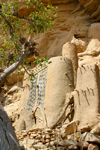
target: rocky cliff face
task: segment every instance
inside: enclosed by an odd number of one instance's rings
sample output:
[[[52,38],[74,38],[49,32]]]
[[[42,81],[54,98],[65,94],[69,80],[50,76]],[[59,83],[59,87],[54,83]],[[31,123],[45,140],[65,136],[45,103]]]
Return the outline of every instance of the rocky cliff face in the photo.
[[[75,39],[77,38],[81,40],[84,44],[79,46],[82,48],[78,51],[84,51],[87,45],[88,40],[87,38],[88,28],[91,23],[90,18],[90,16],[86,13],[84,8],[80,5],[78,1],[75,0],[74,2],[70,1],[70,3],[66,3],[62,1],[61,4],[56,4],[58,8],[58,10],[57,10],[59,14],[54,26],[48,33],[48,35],[45,33],[39,36],[36,36],[35,38],[39,43],[39,51],[40,55],[43,55],[47,57],[48,58],[55,56],[61,55],[62,47],[66,42],[71,41],[74,37]],[[45,48],[44,46],[45,44]]]
[[[86,11],[94,21],[99,21],[100,19],[100,2],[98,0],[92,1],[94,0],[79,0],[80,4],[83,6]]]
[[[54,128],[57,124],[64,122],[67,115],[66,125],[62,127],[57,126],[60,130],[57,129],[57,134],[60,134],[59,142],[50,143],[51,138],[53,142],[56,138],[56,130],[52,131],[46,131],[42,130],[40,134],[38,129],[34,129],[34,131],[17,132],[17,136],[21,141],[21,138],[26,138],[27,133],[31,139],[35,138],[34,144],[41,142],[46,145],[42,148],[44,149],[48,145],[54,148],[58,145],[62,148],[66,147],[70,147],[83,148],[80,146],[82,144],[84,149],[91,149],[95,148],[99,149],[100,140],[99,139],[100,137],[93,134],[100,134],[100,102],[99,95],[100,89],[99,85],[100,53],[100,25],[99,21],[100,17],[100,2],[97,0],[54,0],[56,1],[50,0],[48,1],[59,8],[56,10],[60,13],[55,21],[55,25],[46,33],[38,34],[33,38],[38,41],[39,44],[38,49],[40,56],[44,56],[48,58],[55,57],[51,59],[52,63],[48,69],[48,76],[47,71],[43,67],[43,73],[35,67],[35,73],[39,72],[39,74],[35,76],[34,85],[37,87],[30,89],[30,84],[29,80],[22,80],[27,78],[27,75],[23,73],[24,74],[17,78],[15,74],[11,75],[9,78],[9,84],[5,86],[4,91],[1,95],[2,99],[2,102],[5,106],[5,108],[15,128],[18,129],[18,125],[20,125],[20,130],[31,129],[35,123],[35,127],[42,127],[46,126],[45,113],[47,117],[47,122],[49,122],[49,127]],[[41,108],[36,108],[34,113],[31,109],[29,115],[26,111],[27,105],[31,107],[28,102],[29,94],[32,96],[29,100],[36,99],[35,107],[38,103],[39,105],[40,99],[45,100],[45,110],[43,110],[43,104]],[[44,94],[41,99],[41,89],[44,91],[45,87],[42,88],[43,82],[42,84],[41,79],[46,82],[44,78],[47,74],[47,82],[46,97]],[[31,10],[26,9],[25,5],[21,1],[22,5],[19,11],[21,13],[28,15]],[[72,140],[75,140],[79,143],[69,143],[70,141],[63,141],[66,137]],[[38,118],[36,123],[35,113]],[[83,143],[84,139],[86,141],[90,143]],[[36,93],[36,95],[32,93],[29,92],[32,91]],[[66,106],[68,103],[68,108],[66,112]],[[44,3],[47,3],[47,0],[43,0]],[[30,63],[34,59],[30,58]],[[62,72],[60,72],[59,68],[62,68]],[[60,87],[58,85],[58,80],[59,80]],[[47,138],[48,134],[51,137]],[[80,145],[80,140],[83,142]],[[66,77],[66,83],[64,81]],[[55,113],[53,115],[53,109]],[[71,81],[69,80],[71,77]],[[31,103],[34,101],[30,101]],[[72,113],[70,117],[71,111]],[[55,119],[54,121],[53,116]],[[77,132],[74,134],[72,133]]]

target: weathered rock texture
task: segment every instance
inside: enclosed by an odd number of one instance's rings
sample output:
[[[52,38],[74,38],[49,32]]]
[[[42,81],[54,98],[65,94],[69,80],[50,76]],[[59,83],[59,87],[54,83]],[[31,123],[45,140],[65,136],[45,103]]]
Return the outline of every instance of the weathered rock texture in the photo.
[[[73,68],[74,80],[74,86],[76,86],[77,70],[78,66],[78,61],[77,52],[77,48],[75,44],[73,43],[68,42],[64,44],[62,48],[62,56],[66,57],[70,59],[71,59]]]
[[[75,129],[76,131],[81,130],[82,132],[87,131],[91,131],[92,133],[96,132],[96,131],[91,130],[93,129],[97,130],[96,124],[99,127],[97,115],[98,114],[100,113],[100,93],[99,95],[100,88],[99,84],[100,82],[99,73],[99,69],[97,65],[93,64],[83,66],[78,68],[77,75],[77,82],[75,91],[74,88],[73,67],[71,60],[66,57],[61,56],[57,57],[54,57],[49,60],[50,63],[46,69],[42,70],[36,74],[34,79],[33,80],[33,84],[30,86],[25,88],[22,95],[23,95],[23,102],[20,108],[20,118],[17,123],[17,125],[19,121],[19,130],[26,129],[30,129],[34,127],[43,127],[47,126],[51,128],[52,128],[56,127],[59,123],[63,123],[63,122],[67,123],[71,122],[70,126],[71,128],[72,121],[71,123],[72,120],[80,122],[78,126],[77,124],[77,130]],[[73,132],[71,129],[71,133]],[[97,132],[98,132],[99,134],[99,129]]]
[[[36,128],[37,129],[29,130],[20,131],[16,132],[16,133],[21,145],[24,145],[26,149],[30,150],[41,149],[45,150],[50,149],[50,150],[54,149],[58,149],[65,150],[65,149],[70,150],[81,150],[79,149],[88,150],[99,150],[100,144],[100,136],[95,135],[88,132],[83,133],[79,132],[75,132],[74,134],[70,134],[67,138],[63,138],[61,134],[61,128],[59,129],[57,128],[52,130],[48,128],[44,129],[40,129]]]
[[[72,43],[68,42],[64,44],[62,48],[62,56],[66,57],[70,59],[71,59],[73,67],[73,70],[76,71],[77,71],[78,66],[78,62],[77,51],[76,45]]]
[[[78,120],[80,121],[79,128],[80,129],[84,131],[85,130],[86,127],[88,131],[89,130],[91,130],[94,125],[98,123],[98,120],[96,116],[98,112],[99,114],[100,112],[100,94],[99,94],[100,89],[99,82],[100,84],[99,77],[99,71],[98,67],[94,64],[90,64],[92,65],[86,65],[82,67],[78,68],[77,77],[77,83],[75,91],[73,95],[74,97],[74,107],[75,111],[74,120]]]
[[[87,64],[93,63],[97,64],[100,69],[100,34],[99,36],[100,23],[94,23],[92,24],[91,24],[89,28],[88,33],[89,42],[87,47],[85,51],[81,53],[78,53],[79,59],[79,66],[81,66]]]
[[[100,23],[99,23],[95,22],[97,23],[92,23],[89,28],[88,33],[88,37],[91,38],[100,40],[100,33],[99,35],[100,27]]]
[[[46,89],[45,98],[44,107],[47,120],[47,124],[49,128],[50,127],[58,120],[60,116],[63,111],[65,104],[65,99],[66,93],[68,93],[72,91],[74,87],[73,71],[72,64],[71,60],[66,57],[58,56],[60,57],[54,57],[49,60],[50,62],[49,66],[48,67],[47,80]],[[61,120],[60,121],[61,123]]]
[[[94,134],[100,135],[100,118],[98,119],[97,115],[100,116],[100,100],[99,73],[98,66],[100,69],[100,36],[99,32],[100,28],[100,23],[93,23],[93,21],[100,21],[100,2],[97,0],[58,0],[54,1],[50,0],[48,1],[52,4],[58,6],[58,10],[59,14],[56,21],[55,25],[48,32],[48,34],[45,33],[39,34],[34,37],[39,43],[39,48],[38,46],[40,56],[45,56],[50,59],[51,63],[50,63],[48,68],[47,75],[45,74],[43,75],[47,78],[46,88],[46,92],[43,93],[44,88],[43,85],[45,81],[43,76],[40,76],[44,74],[42,70],[38,75],[36,72],[33,88],[30,84],[29,80],[23,81],[22,94],[21,98],[19,98],[20,102],[16,104],[14,109],[16,109],[14,115],[17,115],[19,119],[13,124],[16,129],[22,130],[31,129],[34,127],[43,127],[48,126],[52,128],[56,127],[60,123],[66,123],[65,127],[64,138],[69,138],[69,140],[65,140],[61,141],[61,137],[60,135],[60,141],[57,140],[58,134],[53,136],[49,135],[45,135],[43,130],[43,137],[42,134],[38,135],[30,134],[31,131],[29,131],[29,135],[30,139],[35,138],[35,147],[33,143],[31,145],[32,148],[37,148],[47,149],[46,144],[44,147],[44,143],[50,144],[50,146],[54,148],[58,146],[62,149],[66,147],[70,149],[81,149],[79,148],[89,149],[98,148],[100,144],[100,136],[95,136]],[[67,50],[70,54],[74,51],[71,51],[70,46],[73,46],[73,50],[75,50],[73,55],[66,54],[66,52],[62,53],[64,57],[61,56],[62,51],[62,46],[67,42],[69,42],[69,46]],[[29,10],[25,8],[24,2],[19,2],[24,4],[20,8],[19,13],[27,15],[33,10]],[[76,89],[74,91],[73,67],[76,71],[78,66],[82,66],[78,68]],[[18,93],[16,94],[13,90],[13,93],[6,93],[8,94],[6,99],[16,99]],[[16,77],[13,83],[12,78],[13,77],[9,77],[9,85],[16,83],[17,79]],[[10,108],[14,107],[10,104],[7,108],[10,118],[14,121],[11,117]],[[42,140],[42,146],[36,144]],[[76,49],[78,53],[78,63],[77,62]],[[23,78],[22,74],[19,79],[22,80]],[[20,133],[26,136],[28,132],[26,133]],[[40,99],[41,93],[42,90],[43,95]],[[53,144],[49,142],[56,140]],[[29,62],[33,61],[32,57]],[[59,56],[61,57],[53,57],[55,56]],[[79,122],[76,125],[74,123]],[[81,132],[77,132],[78,129]],[[75,139],[77,141],[71,141]],[[75,128],[73,127],[73,123],[74,124]],[[0,42],[2,45],[2,40]],[[85,131],[90,131],[90,133]],[[42,1],[47,2],[46,0]],[[19,128],[16,126],[19,125]],[[84,65],[89,64],[91,65]]]
[[[65,101],[66,92],[68,93],[72,91],[74,88],[74,86],[73,69],[71,60],[66,57],[58,56],[60,57],[55,57],[49,60],[50,64],[49,63],[48,68],[44,69],[42,67],[42,71],[36,73],[35,77],[32,82],[33,82],[31,86],[25,86],[24,90],[22,94],[22,98],[21,103],[20,103],[22,107],[20,107],[20,119],[18,120],[19,124],[19,130],[26,129],[31,129],[31,128],[36,126],[37,127],[49,126],[49,127],[54,125],[55,123],[61,122],[63,116],[65,115],[65,111],[63,114],[61,113],[63,112],[65,108],[64,107],[65,103],[69,103]],[[59,117],[61,114],[63,115],[61,117],[60,119],[59,119]],[[59,121],[57,122],[58,119]]]
[[[43,67],[39,66],[38,66],[32,70],[31,70],[35,75],[35,76],[31,82],[31,84],[29,80],[30,79],[26,79],[26,80],[23,85],[23,89],[20,103],[19,108],[20,112],[20,116],[16,123],[15,124],[16,129],[19,130],[30,129],[34,127],[41,127],[46,126],[46,123],[44,113],[44,107],[45,91],[46,84],[47,72],[47,66],[43,65]],[[27,76],[26,74],[25,78],[27,78]],[[19,125],[18,123],[19,121]]]
[[[91,17],[93,19],[96,21],[99,21],[100,17],[100,1],[96,0],[95,1],[93,0],[79,0],[79,1],[83,7],[84,7],[87,12]]]

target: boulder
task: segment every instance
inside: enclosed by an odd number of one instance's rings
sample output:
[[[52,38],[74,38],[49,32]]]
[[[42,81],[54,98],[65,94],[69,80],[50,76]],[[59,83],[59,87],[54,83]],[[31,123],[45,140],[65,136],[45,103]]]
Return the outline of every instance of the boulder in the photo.
[[[91,133],[98,135],[100,135],[100,121],[98,124],[97,123],[95,127],[93,127],[93,129],[91,131]]]
[[[80,141],[79,140],[81,136],[81,132],[74,132],[74,133],[67,136],[67,139],[71,139],[76,141]]]
[[[70,134],[75,133],[76,133],[78,124],[79,124],[79,121],[73,121],[67,124],[62,126],[62,137],[65,138]]]
[[[64,44],[62,48],[62,56],[66,57],[70,59],[71,59],[73,67],[74,70],[77,71],[78,65],[78,61],[77,52],[76,45],[72,43],[68,42]]]
[[[75,38],[74,35],[71,41],[71,43],[75,44],[77,49],[78,54],[80,52],[84,52],[86,50],[87,46],[88,43],[86,38]]]
[[[60,145],[66,147],[73,146],[71,145],[76,145],[77,147],[77,142],[73,140],[67,139],[65,139],[61,141],[54,141],[54,145],[57,145],[55,146]]]
[[[17,86],[14,86],[6,93],[10,94],[14,92],[17,92],[21,89]]]
[[[100,144],[100,136],[93,134],[89,132],[86,132],[82,134],[80,138],[80,140],[84,140],[88,142],[96,144]]]
[[[99,150],[99,146],[95,144],[89,144],[88,149],[89,150]]]
[[[82,132],[86,131],[90,131],[93,127],[94,126],[98,123],[98,121],[97,117],[96,117],[100,110],[100,96],[99,92],[100,90],[99,81],[99,70],[97,65],[93,64],[89,65],[85,65],[79,68],[78,67],[77,78],[77,83],[75,91],[73,92],[74,100],[74,108],[75,112],[73,121],[74,120],[79,120],[80,122],[78,129],[82,131]]]
[[[73,67],[74,77],[74,86],[76,86],[76,81],[77,75],[76,71],[77,73],[78,63],[77,50],[76,45],[72,43],[68,42],[64,44],[62,48],[62,56],[66,57],[70,59],[71,59]]]
[[[100,40],[100,33],[99,35],[100,27],[100,23],[92,23],[89,28],[88,31],[88,38],[91,38]]]
[[[78,142],[78,147],[82,149],[87,149],[89,145],[90,144],[86,141],[83,140]]]
[[[63,120],[64,114],[63,115],[62,114],[62,111],[63,112],[66,105],[65,104],[66,100],[65,102],[66,93],[68,93],[72,91],[74,87],[73,72],[72,63],[70,59],[66,57],[60,56],[56,57],[54,57],[49,60],[50,64],[48,66],[47,79],[45,95],[44,108],[45,109],[44,111],[46,115],[47,121],[47,123],[48,127],[52,127],[57,121],[57,123],[62,120]],[[62,117],[60,119],[58,118],[62,115]]]

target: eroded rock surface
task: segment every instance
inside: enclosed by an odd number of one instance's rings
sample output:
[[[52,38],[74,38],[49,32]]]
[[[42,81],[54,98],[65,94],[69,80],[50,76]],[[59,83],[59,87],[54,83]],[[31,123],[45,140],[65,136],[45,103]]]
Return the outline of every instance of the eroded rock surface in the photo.
[[[96,0],[59,0],[54,1],[50,0],[53,5],[57,5],[59,14],[55,24],[48,33],[44,33],[37,35],[33,38],[39,42],[39,47],[38,47],[40,56],[45,56],[51,60],[48,69],[48,75],[44,75],[47,79],[46,95],[43,94],[42,98],[40,98],[42,89],[42,86],[44,82],[44,78],[40,78],[43,72],[40,71],[39,75],[36,78],[36,82],[34,82],[35,88],[32,87],[26,75],[23,74],[18,77],[13,75],[9,76],[8,81],[9,81],[7,87],[10,87],[4,91],[1,101],[5,98],[8,103],[5,103],[5,106],[13,101],[15,103],[9,105],[5,107],[12,122],[16,122],[12,125],[18,130],[22,130],[16,132],[17,136],[20,141],[21,145],[23,145],[30,150],[31,149],[39,149],[56,148],[58,145],[61,150],[68,148],[69,149],[78,149],[82,148],[90,150],[93,149],[99,149],[100,143],[100,116],[100,95],[100,89],[99,85],[100,81],[99,73],[100,63],[100,36],[99,32],[100,28],[100,23],[92,23],[92,21],[99,21],[100,17],[100,2]],[[63,55],[64,57],[61,56],[62,52],[62,48],[65,43],[69,44],[69,48],[67,44],[67,52],[72,44],[73,47],[70,52],[70,56],[64,50]],[[9,89],[13,89],[11,85],[18,86],[14,83],[22,81],[22,86],[20,86],[19,91],[14,90],[11,94]],[[23,14],[27,15],[33,10],[26,10],[24,3],[21,6],[19,13],[23,13]],[[73,74],[72,64],[77,73],[77,81],[75,85],[72,73]],[[45,132],[44,129],[35,129],[35,127],[43,128],[43,127],[47,126],[51,127],[52,129],[47,129]],[[63,128],[61,127],[63,123],[65,127],[65,133],[61,132]],[[75,125],[72,120],[79,122]],[[35,58],[30,58],[31,63]],[[78,54],[78,61],[77,59],[76,50]],[[6,95],[6,99],[5,97],[5,91],[8,92]],[[77,88],[74,91],[74,86]],[[60,56],[58,58],[53,56]],[[76,58],[74,61],[74,56]],[[42,1],[47,2],[46,0]],[[28,98],[31,96],[31,99]],[[24,82],[23,76],[25,80]],[[59,129],[55,128],[58,127]]]
[[[73,94],[74,98],[75,110],[74,120],[80,120],[79,129],[80,129],[84,131],[88,130],[89,132],[94,125],[98,123],[98,120],[96,116],[97,113],[100,113],[99,109],[100,107],[99,103],[100,99],[99,90],[100,92],[99,81],[99,71],[98,67],[94,64],[90,64],[92,65],[86,65],[82,67],[78,68],[77,77],[77,83],[75,91]],[[85,128],[86,126],[87,128],[87,129]],[[89,121],[88,119],[89,117]]]
[[[96,0],[95,1],[93,0],[79,0],[79,1],[83,7],[84,7],[87,12],[91,17],[93,19],[96,21],[99,21],[100,17],[100,1]]]

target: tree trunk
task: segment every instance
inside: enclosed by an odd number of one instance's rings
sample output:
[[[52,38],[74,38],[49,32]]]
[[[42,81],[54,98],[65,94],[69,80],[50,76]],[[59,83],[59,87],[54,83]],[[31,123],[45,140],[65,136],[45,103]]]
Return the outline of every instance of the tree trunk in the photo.
[[[26,57],[26,55],[22,55],[19,60],[4,70],[5,71],[1,74],[0,79],[0,87],[3,86],[6,80],[6,77],[9,75],[19,67],[23,62]]]
[[[8,117],[6,112],[4,110],[2,106],[1,105],[0,103],[0,150],[20,150],[20,147],[18,141],[14,132],[14,130]]]

